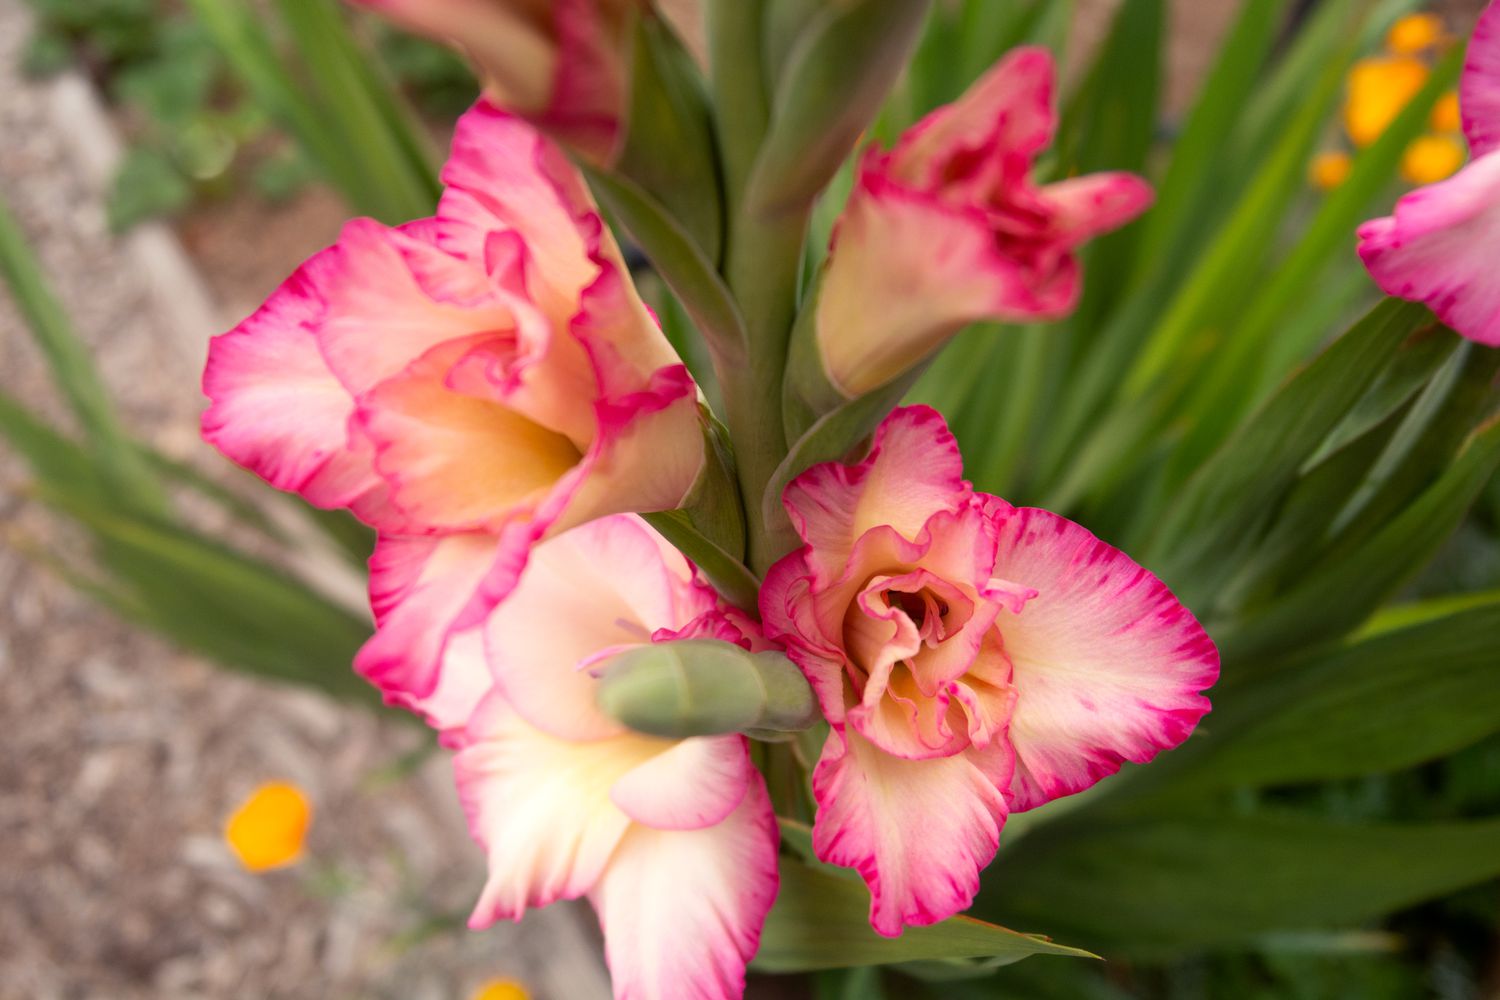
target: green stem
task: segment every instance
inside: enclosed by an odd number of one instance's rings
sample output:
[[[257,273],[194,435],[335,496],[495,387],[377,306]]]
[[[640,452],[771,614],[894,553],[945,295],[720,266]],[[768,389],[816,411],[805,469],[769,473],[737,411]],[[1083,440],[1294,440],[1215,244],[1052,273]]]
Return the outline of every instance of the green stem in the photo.
[[[721,0],[708,6],[712,67],[712,87],[725,184],[728,229],[722,272],[745,321],[747,355],[742,363],[718,358],[718,372],[724,392],[725,419],[735,451],[737,476],[747,515],[748,565],[760,575],[781,555],[769,540],[774,535],[758,516],[764,491],[787,449],[781,415],[781,392],[791,328],[795,319],[802,250],[807,227],[807,210],[767,216],[746,212],[744,192],[770,123],[770,96],[761,58],[764,14],[760,4]]]

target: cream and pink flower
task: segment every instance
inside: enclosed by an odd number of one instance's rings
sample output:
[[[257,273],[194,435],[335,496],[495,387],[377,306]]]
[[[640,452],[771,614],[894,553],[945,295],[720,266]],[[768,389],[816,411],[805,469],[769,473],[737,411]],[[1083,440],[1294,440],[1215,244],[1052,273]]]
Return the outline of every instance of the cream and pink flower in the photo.
[[[657,7],[695,53],[702,50],[702,16],[699,0],[580,0],[352,0],[411,30],[453,45],[467,56],[484,82],[487,95],[499,105],[522,116],[576,152],[597,163],[608,163],[617,154],[628,109],[634,18]]]
[[[970,904],[1008,814],[1083,790],[1129,761],[1143,763],[1186,739],[1210,705],[1201,693],[1217,680],[1218,652],[1199,624],[1156,577],[1080,526],[1043,510],[1014,507],[965,483],[956,443],[937,411],[915,406],[896,411],[878,430],[870,455],[857,465],[823,464],[808,470],[787,488],[784,505],[806,546],[774,565],[761,592],[766,637],[781,642],[812,683],[832,729],[812,778],[818,806],[813,843],[820,859],[856,869],[871,887],[871,924],[883,935],[950,917]]]
[[[253,316],[212,343],[203,386],[212,403],[202,419],[204,436],[232,459],[322,508],[348,507],[381,532],[372,567],[372,598],[379,630],[360,655],[359,668],[385,690],[431,695],[449,632],[477,622],[512,585],[534,543],[609,513],[673,509],[686,497],[705,461],[697,388],[634,290],[619,253],[578,175],[558,150],[523,121],[482,102],[461,119],[443,176],[446,188],[435,217],[392,229],[362,218],[348,224],[335,245],[310,259]]]
[[[1394,215],[1366,222],[1358,231],[1360,256],[1377,284],[1388,294],[1425,303],[1451,328],[1471,340],[1500,347],[1500,281],[1496,281],[1496,261],[1500,259],[1500,3],[1491,3],[1484,11],[1470,41],[1460,91],[1461,117],[1473,160],[1453,177],[1406,194],[1396,205]]]
[[[674,997],[737,998],[777,886],[778,830],[762,778],[750,762],[747,741],[740,734],[672,740],[632,733],[597,709],[594,672],[609,655],[645,642],[709,635],[751,646],[758,638],[744,618],[725,608],[682,556],[636,517],[614,515],[573,530],[539,545],[515,590],[482,622],[456,640],[444,667],[438,700],[410,693],[454,746],[458,787],[474,836],[488,855],[489,877],[469,923],[477,929],[560,899],[589,898],[601,918],[616,997],[646,1000]]]
[[[1082,282],[1076,249],[1089,239],[1125,224],[1151,204],[1152,190],[1143,179],[1127,173],[1094,173],[1039,186],[1031,178],[1034,158],[1050,144],[1055,126],[1053,60],[1044,48],[1021,48],[1006,56],[955,103],[941,108],[907,131],[890,151],[869,150],[860,165],[854,190],[838,222],[817,309],[816,337],[825,372],[833,386],[850,398],[866,393],[914,366],[963,326],[984,319],[1024,321],[1060,318],[1076,307]]]

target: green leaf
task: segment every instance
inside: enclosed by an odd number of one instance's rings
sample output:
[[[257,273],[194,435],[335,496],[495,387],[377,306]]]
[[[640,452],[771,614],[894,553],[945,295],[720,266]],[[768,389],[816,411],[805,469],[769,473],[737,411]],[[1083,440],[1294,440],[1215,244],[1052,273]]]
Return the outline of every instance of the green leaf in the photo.
[[[0,198],[0,274],[6,282],[38,348],[47,360],[55,387],[62,393],[87,437],[94,460],[116,488],[120,501],[155,511],[164,511],[166,501],[155,481],[139,460],[138,454],[119,421],[87,349],[74,330],[64,310],[51,291],[23,233],[4,201]],[[11,415],[20,420],[25,412],[11,406]]]
[[[1062,176],[1105,169],[1142,171],[1155,133],[1160,75],[1160,53],[1165,15],[1165,0],[1125,0],[1116,11],[1109,33],[1085,81],[1069,101],[1058,124],[1057,158]]]
[[[369,68],[369,59],[352,38],[340,6],[330,0],[277,0],[275,6],[300,54],[300,61],[322,102],[321,126],[335,133],[356,156],[356,166],[365,173],[381,204],[380,219],[393,223],[430,215],[441,192],[436,171],[427,157],[424,140],[416,134],[414,120],[399,109],[395,98]]]
[[[1356,627],[1421,569],[1462,520],[1472,503],[1500,466],[1500,417],[1475,433],[1455,463],[1440,478],[1366,542],[1337,560],[1331,560],[1219,637],[1220,650],[1226,660],[1242,660],[1274,654],[1339,635]]]
[[[788,54],[785,68],[774,84],[774,98],[767,133],[751,172],[746,197],[746,214],[768,216],[806,208],[830,181],[878,110],[918,41],[920,28],[931,0],[857,0],[851,3],[824,5],[804,26]]]
[[[1342,85],[1344,58],[1331,60],[1288,129],[1280,138],[1273,153],[1176,296],[1171,300],[1154,332],[1125,377],[1125,393],[1138,396],[1173,371],[1177,359],[1192,348],[1194,339],[1213,329],[1254,297],[1256,285],[1246,277],[1258,271],[1294,197],[1304,188],[1306,165],[1326,120],[1328,110]]]
[[[277,51],[266,28],[266,14],[242,0],[186,0],[237,74],[266,113],[289,131],[353,208],[392,224],[430,214],[440,189],[421,137],[411,127],[397,101],[353,43],[337,9],[325,0],[282,0],[276,5],[302,55],[299,67],[316,81],[309,89]]]
[[[1239,123],[1241,111],[1260,80],[1261,71],[1285,12],[1286,0],[1243,3],[1238,19],[1227,34],[1187,123],[1172,146],[1170,164],[1157,190],[1159,198],[1145,219],[1136,271],[1140,276],[1174,250],[1174,245],[1183,239],[1203,203],[1223,195],[1212,183],[1230,135]]]
[[[1253,142],[1226,142],[1220,127],[1232,124],[1237,141],[1254,123],[1215,117],[1236,95],[1230,92],[1196,114],[1184,141],[1213,154],[1201,198],[1188,207],[1176,208],[1165,190],[1166,210],[1177,217],[1157,224],[1155,208],[1143,220],[1145,227],[1165,227],[1146,236],[1150,255],[1141,254],[1134,285],[1091,339],[1091,349],[1077,353],[1063,393],[1034,448],[1032,463],[1046,504],[1055,503],[1057,481],[1070,474],[1074,455],[1086,448],[1087,435],[1111,432],[1110,400],[1122,396],[1122,376],[1133,367],[1150,366],[1150,377],[1137,376],[1136,397],[1158,376],[1175,374],[1179,359],[1189,372],[1209,350],[1215,323],[1235,316],[1239,298],[1254,286],[1246,277],[1261,269],[1284,209],[1301,190],[1307,154],[1342,85],[1344,69],[1357,50],[1347,36],[1360,23],[1354,0],[1326,0],[1265,86],[1294,95],[1284,112],[1279,101]],[[1142,348],[1150,339],[1157,357],[1147,362]],[[1226,80],[1221,86],[1228,92],[1244,85],[1241,80]]]
[[[1427,83],[1373,145],[1359,154],[1349,178],[1327,197],[1293,249],[1282,258],[1270,280],[1262,285],[1243,317],[1234,326],[1184,404],[1184,422],[1191,428],[1174,457],[1175,473],[1169,473],[1168,488],[1185,476],[1231,430],[1262,384],[1284,376],[1287,367],[1301,359],[1316,343],[1289,337],[1284,317],[1297,311],[1320,282],[1334,256],[1349,254],[1350,233],[1370,214],[1387,191],[1407,146],[1427,128],[1431,109],[1440,95],[1454,87],[1462,61],[1462,52],[1456,47],[1432,74]]]
[[[109,224],[114,232],[121,232],[147,219],[176,215],[187,208],[193,198],[193,187],[168,155],[155,148],[134,146],[129,149],[113,180],[107,207]]]
[[[639,244],[712,347],[721,363],[733,363],[744,356],[746,338],[743,316],[713,262],[685,228],[665,208],[630,179],[579,164],[599,200]]]
[[[1104,951],[1161,954],[1245,940],[1264,932],[1354,924],[1500,875],[1500,820],[1422,825],[1347,825],[1314,818],[1269,816],[1160,816],[1112,819],[1078,816],[1079,821],[1053,824],[1044,836],[1028,837],[1011,852],[1003,850],[988,872],[975,912],[1005,922],[1040,927]]]
[[[61,72],[71,65],[74,57],[73,50],[68,38],[61,33],[42,27],[35,31],[28,40],[22,55],[22,70],[28,77],[37,78],[49,77]]]
[[[709,109],[698,70],[669,29],[657,17],[638,18],[625,145],[612,171],[624,177],[664,208],[709,260],[718,260],[721,255],[725,214]]]
[[[1211,787],[1282,784],[1346,778],[1404,768],[1457,751],[1500,730],[1500,684],[1495,683],[1496,637],[1500,635],[1500,608],[1492,603],[1384,634],[1329,652],[1303,656],[1261,679],[1253,674],[1224,692],[1202,738],[1184,748],[1187,764],[1172,758],[1170,779],[1159,784],[1174,795]]]
[[[351,657],[369,634],[371,625],[327,600],[277,568],[237,552],[191,530],[142,519],[89,500],[43,488],[40,498],[76,520],[96,538],[100,560],[114,584],[139,611],[137,620],[184,646],[259,677],[311,686],[333,696],[374,706],[381,702],[378,693],[350,670]]]
[[[933,926],[907,928],[899,938],[884,938],[872,931],[868,923],[869,893],[860,883],[809,868],[793,859],[782,858],[780,892],[764,927],[759,950],[752,967],[763,972],[792,972],[948,958],[989,958],[1011,963],[1036,954],[1095,957],[1083,951],[964,916],[954,917]]]
[[[1364,394],[1413,330],[1432,320],[1425,307],[1388,299],[1297,375],[1230,439],[1187,485],[1158,527],[1152,563],[1165,568],[1164,578],[1202,592],[1231,568],[1232,557],[1254,538],[1253,529],[1289,487],[1300,468]]]

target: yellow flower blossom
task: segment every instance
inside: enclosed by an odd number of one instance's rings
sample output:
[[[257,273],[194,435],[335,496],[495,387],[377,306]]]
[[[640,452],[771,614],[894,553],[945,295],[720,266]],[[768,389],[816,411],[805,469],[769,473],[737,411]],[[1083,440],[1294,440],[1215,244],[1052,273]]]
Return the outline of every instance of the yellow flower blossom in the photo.
[[[1387,33],[1386,47],[1393,55],[1416,55],[1442,44],[1446,39],[1443,20],[1438,16],[1427,12],[1401,17]]]
[[[1350,156],[1342,151],[1331,151],[1321,153],[1315,157],[1310,166],[1309,178],[1314,187],[1324,191],[1330,191],[1342,184],[1350,172],[1352,164]]]
[[[1425,185],[1446,179],[1458,171],[1464,164],[1466,157],[1465,147],[1458,139],[1450,135],[1425,135],[1414,141],[1406,150],[1401,165],[1401,174],[1405,180],[1414,185]]]
[[[259,786],[228,819],[224,832],[225,840],[245,868],[253,872],[262,872],[290,865],[300,858],[312,813],[308,799],[297,786],[283,782],[271,782]]]
[[[519,982],[509,979],[495,979],[482,984],[476,992],[472,994],[470,1000],[530,1000],[530,994]]]
[[[1347,96],[1344,111],[1344,124],[1351,141],[1361,147],[1371,144],[1380,136],[1427,81],[1429,69],[1422,61],[1409,57],[1377,57],[1359,60],[1350,71],[1347,82]]]

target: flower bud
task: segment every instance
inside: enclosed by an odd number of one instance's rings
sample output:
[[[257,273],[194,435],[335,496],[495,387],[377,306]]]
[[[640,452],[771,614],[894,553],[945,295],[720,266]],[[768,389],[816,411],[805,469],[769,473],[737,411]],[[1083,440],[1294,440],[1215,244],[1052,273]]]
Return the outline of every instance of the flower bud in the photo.
[[[862,161],[851,196],[837,224],[816,308],[815,343],[826,380],[847,400],[861,397],[911,371],[961,328],[979,320],[1026,321],[1055,320],[1074,310],[1081,291],[1081,268],[1076,250],[1089,239],[1127,223],[1147,207],[1153,194],[1144,180],[1126,173],[1093,173],[1039,186],[1031,177],[1032,162],[1050,142],[1054,128],[1054,66],[1046,49],[1017,49],[978,81],[956,103],[940,108],[903,134],[890,151],[871,150]]]
[[[635,17],[652,6],[644,0],[355,0],[408,29],[455,46],[471,61],[484,84],[488,96],[497,104],[524,117],[595,164],[607,164],[617,155],[629,97]],[[702,33],[695,0],[671,0],[660,13],[681,33]],[[701,50],[701,40],[689,37],[684,44]]]
[[[818,717],[813,694],[801,672],[780,652],[752,653],[736,645],[718,640],[679,640],[632,647],[606,660],[596,696],[597,705],[608,715],[638,732],[673,738],[744,732],[755,734],[804,730]]]

